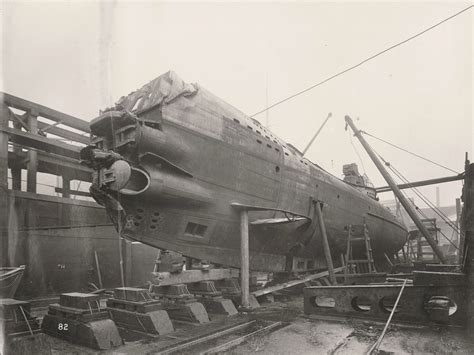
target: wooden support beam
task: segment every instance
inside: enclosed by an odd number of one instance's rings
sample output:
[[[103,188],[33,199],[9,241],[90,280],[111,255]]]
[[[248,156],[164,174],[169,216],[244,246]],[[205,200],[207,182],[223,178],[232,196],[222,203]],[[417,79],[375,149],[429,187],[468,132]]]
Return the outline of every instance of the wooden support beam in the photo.
[[[215,281],[225,279],[233,278],[237,278],[239,274],[238,269],[210,269],[206,270],[186,270],[179,273],[161,272],[152,272],[153,277],[151,281],[152,284],[162,286],[166,286],[185,283],[191,283],[203,281]]]
[[[21,165],[19,164],[14,164],[10,165],[10,159],[9,161],[9,165],[11,170],[12,180],[12,190],[22,191],[21,190]],[[12,150],[15,154],[19,154],[22,153],[21,147],[15,146],[13,146]],[[13,122],[13,124],[14,128],[20,130],[23,126],[23,124],[19,122]]]
[[[320,231],[322,236],[323,248],[327,264],[330,281],[332,285],[336,285],[337,283],[334,270],[333,262],[331,254],[327,235],[324,220],[320,202],[315,202],[316,206],[315,206],[319,224]]]
[[[37,177],[38,160],[37,155],[37,151],[34,149],[30,149],[27,154],[28,158],[27,167],[27,192],[32,192],[36,193]],[[37,116],[37,112],[32,110],[28,116],[28,122],[29,132],[35,135],[38,133]]]
[[[69,176],[67,175],[63,175],[62,178],[62,189],[61,194],[62,192],[62,197],[69,198],[71,194],[71,190],[70,186],[71,180]],[[57,192],[59,192],[55,190],[57,189],[54,190]]]
[[[38,120],[38,132],[47,132],[62,138],[87,145],[90,145],[90,140],[89,133],[85,134],[81,134],[65,129],[57,127],[56,128],[56,124],[61,124],[58,122],[54,125],[47,124]],[[27,121],[29,113],[27,111],[24,115],[20,116],[11,111],[9,107],[3,103],[0,103],[7,109],[9,120],[13,122],[14,128],[21,130],[21,128],[25,128],[26,131],[29,131],[29,127]]]
[[[25,111],[35,111],[37,115],[48,119],[56,122],[60,122],[65,125],[79,130],[85,132],[90,132],[89,122],[75,117],[35,103],[6,93],[0,92],[0,102],[3,102],[7,105],[14,108]]]
[[[450,182],[454,181],[463,180],[464,178],[464,174],[461,174],[453,176],[445,177],[419,181],[403,184],[397,185],[398,189],[404,189],[416,187],[426,186],[430,185]],[[390,186],[385,186],[381,187],[375,188],[376,193],[390,192],[393,190]]]
[[[80,151],[82,147],[76,146],[47,138],[39,135],[21,131],[11,128],[7,127],[2,129],[3,132],[7,133],[13,143],[16,143],[26,147],[24,148],[33,148],[47,152],[71,158],[78,160],[80,159]]]
[[[249,236],[248,227],[249,221],[248,216],[248,212],[245,208],[240,211],[240,217],[241,251],[241,304],[244,309],[250,307],[249,286]]]
[[[38,151],[38,172],[46,173],[59,176],[67,174],[70,176],[71,180],[77,180],[91,182],[92,178],[92,169],[82,165],[79,161],[65,157],[58,158],[44,152]],[[27,154],[21,150],[18,152],[8,152],[9,168],[17,167],[20,169],[26,169]]]
[[[38,127],[40,131],[44,132],[46,132],[42,130],[47,128],[47,133],[49,133],[58,136],[67,140],[68,140],[88,145],[90,144],[90,141],[89,134],[85,135],[82,135],[62,128],[48,125],[44,122],[38,121]]]
[[[325,271],[318,273],[305,277],[301,279],[289,281],[284,283],[272,286],[252,292],[252,294],[256,297],[262,296],[268,294],[282,290],[287,288],[292,287],[303,284],[310,281],[325,277],[329,275],[329,271]],[[339,267],[334,269],[335,273],[343,271],[345,267]]]
[[[56,186],[55,191],[57,193],[61,193],[62,195],[62,197],[69,197],[72,195],[80,196],[91,197],[90,193],[85,191],[75,190],[73,190],[69,189],[68,194],[68,196],[66,196],[64,191],[63,188],[57,188]]]
[[[8,126],[8,118],[7,113],[3,107],[0,107],[0,260],[0,266],[7,266],[8,260],[8,251],[9,233],[8,229],[9,215],[10,211],[9,210],[8,187],[8,134],[5,133],[3,129]]]
[[[125,239],[122,239],[122,244],[124,249],[125,259],[124,264],[125,262],[125,285],[127,286],[131,286],[132,284],[132,242]]]

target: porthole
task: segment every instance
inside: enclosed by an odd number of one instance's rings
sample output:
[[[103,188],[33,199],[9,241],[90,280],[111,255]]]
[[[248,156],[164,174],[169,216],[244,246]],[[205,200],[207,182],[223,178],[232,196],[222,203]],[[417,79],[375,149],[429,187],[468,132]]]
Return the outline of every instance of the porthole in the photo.
[[[353,308],[357,311],[362,312],[367,312],[371,310],[371,302],[369,298],[365,296],[357,296],[352,299],[351,304]]]
[[[380,301],[380,306],[385,313],[391,313],[392,311],[397,298],[396,296],[384,296]],[[400,302],[397,304],[397,308],[395,309],[395,313],[397,313],[399,312],[401,308],[403,308],[402,304]]]
[[[334,308],[335,306],[335,299],[331,297],[321,296],[315,296],[317,297],[313,297],[312,302],[315,306],[322,308]]]

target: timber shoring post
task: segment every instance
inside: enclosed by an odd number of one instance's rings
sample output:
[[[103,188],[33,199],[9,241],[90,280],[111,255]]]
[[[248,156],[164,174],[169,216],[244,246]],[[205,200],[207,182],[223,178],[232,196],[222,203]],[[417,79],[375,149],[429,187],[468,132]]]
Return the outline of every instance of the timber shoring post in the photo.
[[[8,261],[8,248],[9,232],[8,228],[9,214],[8,183],[8,142],[9,138],[7,133],[3,130],[8,127],[8,115],[7,108],[2,104],[0,115],[0,239],[1,237],[0,245],[1,249],[0,258],[1,256],[0,266],[7,266]]]
[[[355,136],[357,137],[380,172],[388,184],[392,189],[394,193],[413,221],[424,237],[430,245],[442,264],[446,264],[446,260],[442,252],[436,243],[431,237],[428,231],[416,214],[416,212],[402,193],[393,179],[385,169],[382,163],[377,156],[368,143],[357,128],[349,116],[345,116],[346,124],[350,126],[353,131]]]
[[[18,167],[13,165],[12,167],[11,165],[12,186],[12,190],[22,191],[21,190],[21,174],[22,170]],[[21,147],[16,145],[12,147],[13,154],[14,153],[20,155],[22,151]],[[22,125],[22,124],[16,121],[13,122],[13,127],[16,129],[21,131]]]
[[[329,274],[329,278],[332,285],[336,285],[337,284],[335,276],[333,262],[332,257],[330,251],[325,225],[320,202],[316,202],[316,210],[323,243],[323,248],[327,264]]]
[[[38,155],[36,149],[29,149],[27,154],[28,158],[27,167],[27,191],[30,192],[36,193],[38,160]],[[37,119],[38,113],[32,109],[28,115],[28,126],[31,134],[38,134],[38,123]]]
[[[97,251],[94,251],[95,260],[96,266],[96,268],[98,279],[100,289],[102,289],[103,288],[102,277],[100,269],[100,266]]]
[[[250,307],[249,298],[249,244],[248,221],[248,210],[244,209],[240,211],[240,221],[241,243],[241,304],[244,309]]]

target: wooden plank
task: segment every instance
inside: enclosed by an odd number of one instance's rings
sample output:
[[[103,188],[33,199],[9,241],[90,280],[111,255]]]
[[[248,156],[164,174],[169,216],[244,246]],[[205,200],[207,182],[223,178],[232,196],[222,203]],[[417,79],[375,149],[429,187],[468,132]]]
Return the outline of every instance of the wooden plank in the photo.
[[[294,280],[281,284],[273,286],[263,289],[252,292],[251,294],[257,297],[278,291],[287,288],[302,284],[309,281],[324,277],[329,275],[329,271],[325,271],[312,275],[308,276],[298,280]],[[343,271],[345,267],[339,267],[334,269],[335,273]]]
[[[85,191],[75,190],[68,189],[70,190],[65,191],[65,189],[56,187],[55,190],[55,192],[63,194],[62,195],[62,197],[70,197],[70,195],[83,196],[87,197],[91,197],[90,193]],[[67,196],[66,194],[67,192]]]
[[[57,141],[35,134],[24,132],[8,127],[3,129],[3,133],[4,132],[8,133],[10,140],[15,143],[31,148],[42,150],[46,152],[53,153],[64,156],[72,158],[79,160],[81,147],[80,147]]]
[[[249,295],[249,242],[248,211],[244,209],[240,211],[240,239],[241,267],[241,304],[243,308],[250,308]]]
[[[27,165],[27,192],[32,192],[36,193],[37,177],[38,159],[37,155],[37,151],[33,149],[30,149],[27,154],[28,158]],[[37,112],[32,111],[28,116],[28,127],[31,135],[35,135],[38,133],[37,116]]]
[[[90,141],[89,134],[85,135],[76,133],[62,128],[57,127],[53,125],[38,121],[37,123],[39,131],[44,131],[69,140],[87,145],[89,145]],[[19,116],[14,113],[3,103],[1,103],[3,107],[7,107],[8,116],[9,120],[13,122],[14,128],[21,130],[22,126],[29,132],[29,127],[24,121],[23,116]],[[28,114],[24,117],[28,118]]]
[[[7,113],[3,107],[0,107],[0,266],[8,266],[9,258],[8,252],[9,248],[9,233],[8,229],[9,223],[9,215],[10,211],[9,207],[8,188],[8,135],[3,130],[8,124],[8,118]]]
[[[12,189],[15,190],[21,190],[21,168],[19,165],[13,164],[15,165],[10,164],[10,153],[9,151],[8,156],[9,161],[8,161],[10,169],[11,169],[12,181]],[[15,145],[12,149],[14,153],[19,154],[17,153],[22,153],[22,151],[21,147]],[[13,124],[14,128],[19,129],[23,128],[23,124],[15,121]]]
[[[180,273],[158,272],[152,273],[153,277],[151,282],[155,285],[163,286],[172,285],[183,283],[190,283],[202,281],[212,281],[224,279],[229,278],[234,278],[238,277],[239,273],[238,269],[211,269],[207,270],[187,270]]]
[[[0,101],[11,107],[25,111],[29,111],[31,110],[36,111],[39,116],[52,120],[82,131],[90,133],[89,122],[61,112],[42,105],[2,92],[0,92]]]
[[[77,180],[91,182],[92,180],[92,169],[89,168],[83,165],[77,160],[72,159],[65,157],[57,158],[46,153],[38,151],[38,172],[62,176],[69,173],[71,180]],[[26,153],[19,151],[15,152],[8,152],[9,167],[16,167],[19,169],[26,169]]]
[[[69,140],[87,145],[89,145],[90,141],[89,134],[85,135],[83,135],[58,127],[52,126],[40,121],[38,121],[38,127],[40,131],[43,129],[47,128],[46,132],[60,137]]]

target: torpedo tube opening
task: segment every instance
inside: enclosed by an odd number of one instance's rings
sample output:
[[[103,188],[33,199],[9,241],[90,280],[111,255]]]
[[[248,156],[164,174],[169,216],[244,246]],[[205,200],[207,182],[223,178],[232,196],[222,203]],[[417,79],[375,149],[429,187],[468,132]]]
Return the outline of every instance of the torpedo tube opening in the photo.
[[[126,195],[137,195],[147,190],[150,185],[150,177],[146,172],[142,170],[137,168],[131,167],[131,174],[129,180],[123,188],[119,190],[119,193]]]

